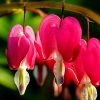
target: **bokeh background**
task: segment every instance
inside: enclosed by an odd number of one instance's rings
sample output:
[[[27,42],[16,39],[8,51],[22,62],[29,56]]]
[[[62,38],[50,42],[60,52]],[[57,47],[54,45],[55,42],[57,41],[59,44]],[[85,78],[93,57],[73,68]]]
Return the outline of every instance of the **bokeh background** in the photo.
[[[12,26],[16,24],[20,24],[23,25],[23,12],[21,13],[17,13],[4,16],[0,16],[0,100],[8,100],[6,99],[15,100],[62,100],[63,92],[62,93],[59,97],[54,97],[53,94],[53,90],[52,85],[53,77],[52,73],[48,70],[48,75],[44,84],[42,87],[38,86],[38,85],[34,77],[33,72],[34,71],[29,71],[31,79],[31,81],[28,86],[26,92],[24,96],[20,96],[16,87],[14,83],[13,78],[15,71],[11,71],[8,66],[7,61],[5,55],[5,51],[7,47],[7,41],[8,33]],[[65,0],[65,2],[73,4],[82,6],[90,9],[100,14],[100,0]],[[39,15],[33,12],[28,12],[27,10],[26,15],[26,25],[29,25],[34,29],[35,33],[39,30],[38,29],[40,23],[42,19],[43,18]],[[78,14],[67,11],[65,11],[64,14],[64,16],[68,16],[69,15],[74,16],[79,19],[80,22],[83,30],[83,38],[86,38],[87,30],[87,24],[85,18]],[[90,22],[90,37],[95,37],[99,39],[100,39],[100,25],[94,22]],[[56,14],[60,16],[61,14],[61,10],[47,9],[40,9],[47,14],[51,14],[52,13]],[[68,87],[70,92],[72,96],[72,100],[75,100],[75,86],[73,85],[73,81],[72,84],[69,86]],[[27,2],[32,1],[56,1],[58,2],[62,0],[27,0]],[[100,100],[100,88],[96,88],[98,89],[98,96],[97,100]],[[8,1],[6,0],[0,0],[0,4],[5,3]],[[11,2],[20,2],[20,0],[11,0]]]

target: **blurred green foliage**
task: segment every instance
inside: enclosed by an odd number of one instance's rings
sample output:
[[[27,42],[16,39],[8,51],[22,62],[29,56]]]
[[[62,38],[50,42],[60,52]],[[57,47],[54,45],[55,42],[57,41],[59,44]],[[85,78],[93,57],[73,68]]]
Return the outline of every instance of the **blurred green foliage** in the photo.
[[[7,61],[5,55],[5,51],[7,47],[7,40],[8,34],[13,25],[18,24],[24,25],[23,24],[23,12],[19,13],[13,14],[6,16],[0,17],[0,100],[6,100],[6,97],[9,98],[11,97],[15,99],[13,100],[33,100],[31,99],[38,100],[49,100],[58,99],[56,100],[60,99],[58,98],[53,97],[53,92],[51,92],[52,88],[52,79],[53,79],[51,74],[48,76],[46,82],[42,88],[38,86],[33,76],[32,72],[30,72],[31,78],[31,82],[28,87],[26,92],[25,96],[19,96],[18,91],[17,91],[13,81],[14,72],[9,70],[7,63]],[[100,4],[100,0],[66,0],[64,1],[70,3],[83,6],[91,9],[99,13],[100,15],[100,10],[99,8]],[[27,10],[26,17],[26,25],[30,25],[34,30],[35,34],[38,31],[39,25],[42,18],[42,17],[32,12],[28,12]],[[71,12],[65,11],[65,16],[71,15],[77,17],[81,23],[83,31],[83,37],[86,38],[87,26],[87,24],[85,20],[81,15],[75,14]],[[90,25],[90,35],[91,37],[95,37],[100,39],[100,25],[94,22],[91,22]],[[60,10],[48,9],[40,9],[47,13],[47,14],[54,13],[60,16],[61,15],[61,11]],[[0,4],[6,2],[6,0],[0,0]],[[44,0],[26,0],[27,1],[42,1]],[[11,0],[11,2],[14,2],[19,1],[21,0]],[[58,2],[62,0],[55,0],[56,1]],[[53,0],[49,0],[48,1],[53,1],[55,1]],[[47,0],[45,0],[43,1],[47,1]],[[51,80],[51,81],[49,80],[50,78]],[[98,99],[99,100],[99,96]],[[74,98],[73,100],[75,100]],[[98,90],[99,92],[99,89]]]
[[[15,83],[14,85],[13,77],[12,73],[8,70],[3,68],[0,68],[0,84],[5,86],[6,87],[11,89],[16,90]],[[1,66],[0,65],[0,67],[1,67]]]

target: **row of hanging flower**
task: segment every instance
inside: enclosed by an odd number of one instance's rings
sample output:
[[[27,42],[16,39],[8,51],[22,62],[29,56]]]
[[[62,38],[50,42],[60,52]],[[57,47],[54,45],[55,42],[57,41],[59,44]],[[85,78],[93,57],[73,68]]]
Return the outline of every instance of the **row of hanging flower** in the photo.
[[[94,38],[90,38],[87,43],[83,38],[82,40],[82,30],[81,26],[79,22],[76,18],[70,16],[63,19],[60,19],[57,15],[52,14],[48,15],[41,21],[39,29],[36,35],[36,38],[33,29],[29,26],[22,27],[21,25],[17,25],[13,26],[9,33],[8,38],[8,47],[6,51],[6,55],[10,69],[14,70],[18,70],[15,75],[14,80],[21,95],[23,95],[30,80],[29,73],[25,70],[33,70],[35,62],[39,65],[37,69],[38,77],[37,75],[38,83],[42,84],[44,78],[43,74],[46,74],[45,68],[42,65],[47,64],[49,69],[51,70],[54,75],[54,84],[59,88],[62,84],[69,85],[73,80],[77,88],[76,93],[79,100],[96,100],[97,96],[97,92],[95,87],[100,85],[99,80],[100,82],[100,42],[98,39]]]

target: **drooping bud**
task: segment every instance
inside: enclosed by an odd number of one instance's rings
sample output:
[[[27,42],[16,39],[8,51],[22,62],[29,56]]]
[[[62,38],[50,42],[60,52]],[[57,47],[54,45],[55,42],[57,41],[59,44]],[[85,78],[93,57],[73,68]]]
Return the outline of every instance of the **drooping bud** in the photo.
[[[24,31],[22,26],[18,24],[18,25],[13,26],[9,33],[8,38],[8,47],[6,51],[6,55],[7,59],[10,69],[14,70],[18,70],[15,75],[14,80],[17,87],[21,95],[23,95],[25,92],[27,86],[30,80],[28,72],[25,70],[32,70],[34,68],[34,64],[36,56],[36,50],[34,45],[35,37],[34,33],[31,27],[29,26],[24,27]]]

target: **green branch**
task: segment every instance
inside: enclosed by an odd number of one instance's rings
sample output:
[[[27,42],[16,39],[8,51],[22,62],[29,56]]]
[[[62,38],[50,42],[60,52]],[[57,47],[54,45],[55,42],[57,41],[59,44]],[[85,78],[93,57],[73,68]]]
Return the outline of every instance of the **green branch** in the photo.
[[[48,8],[57,9],[61,9],[62,3],[60,2],[52,2],[42,1],[40,2],[17,2],[6,4],[1,4],[0,7],[0,11],[14,10],[17,9],[23,9],[24,5],[26,5],[26,9],[39,8]],[[100,24],[100,15],[96,13],[89,9],[79,6],[78,6],[71,4],[65,3],[64,6],[64,10],[70,11],[73,12],[78,13],[86,17],[88,17],[93,20],[99,24]]]

